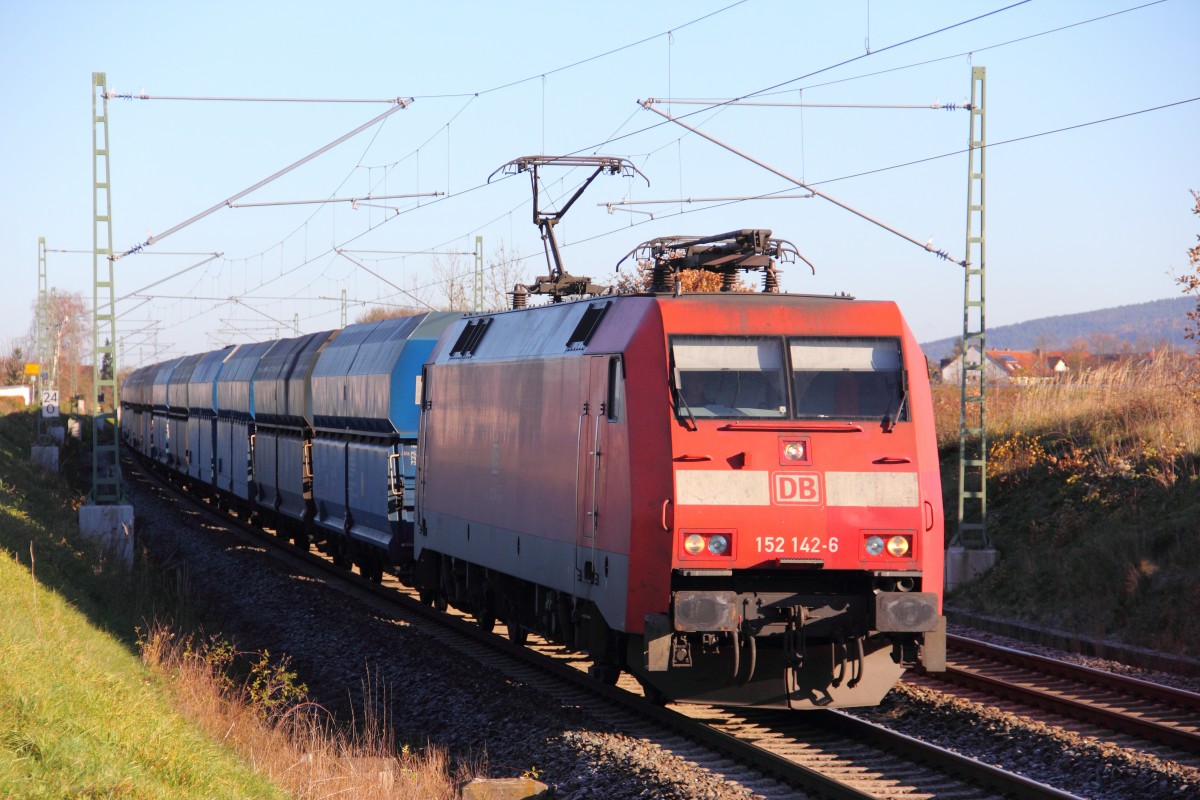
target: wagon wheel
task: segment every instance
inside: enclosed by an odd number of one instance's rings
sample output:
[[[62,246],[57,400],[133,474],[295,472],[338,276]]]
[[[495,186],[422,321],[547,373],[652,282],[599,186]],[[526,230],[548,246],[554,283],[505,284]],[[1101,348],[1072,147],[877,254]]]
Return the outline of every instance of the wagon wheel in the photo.
[[[528,630],[514,621],[507,623],[508,637],[511,642],[519,646],[525,646],[528,636]]]
[[[292,540],[295,547],[302,551],[308,551],[310,546],[311,540],[310,536],[307,531],[293,531]]]
[[[474,613],[478,627],[485,632],[490,633],[494,630],[496,621],[495,604],[490,592],[485,592],[480,600]]]
[[[348,569],[352,568],[352,560],[350,556],[350,548],[348,542],[339,537],[330,542],[332,560],[336,566]]]

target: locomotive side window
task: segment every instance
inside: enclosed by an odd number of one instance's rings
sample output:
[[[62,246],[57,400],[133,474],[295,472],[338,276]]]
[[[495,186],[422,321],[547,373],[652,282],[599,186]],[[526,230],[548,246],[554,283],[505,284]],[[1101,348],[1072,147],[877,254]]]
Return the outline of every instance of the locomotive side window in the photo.
[[[773,337],[723,337],[679,336],[671,339],[677,397],[676,412],[679,417],[737,418],[744,417],[781,419],[788,416],[781,340]]]
[[[606,400],[607,418],[609,422],[617,422],[624,418],[625,395],[624,384],[624,373],[622,361],[620,356],[612,356],[608,363],[608,379]]]
[[[793,373],[793,387],[797,419],[825,418],[855,420],[886,418],[894,422],[908,420],[905,382],[899,340],[890,338],[858,338],[852,339],[807,338],[789,340],[789,347]]]

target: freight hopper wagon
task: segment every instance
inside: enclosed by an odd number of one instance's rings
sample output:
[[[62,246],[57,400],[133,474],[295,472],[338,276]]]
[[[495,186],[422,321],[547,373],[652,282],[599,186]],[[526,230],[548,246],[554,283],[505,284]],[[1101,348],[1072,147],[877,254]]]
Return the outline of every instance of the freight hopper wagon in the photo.
[[[591,652],[597,677],[613,681],[620,669],[634,673],[652,699],[793,708],[876,705],[905,669],[920,662],[935,670],[944,659],[944,619],[941,615],[943,524],[931,400],[924,358],[895,304],[832,297],[723,293],[624,295],[465,318],[443,338],[425,370],[417,516],[418,585],[427,601],[453,604],[472,612],[488,628],[500,617],[518,642],[531,630]]]
[[[311,455],[313,516],[308,534],[341,565],[358,564],[362,573],[378,581],[386,567],[407,578],[411,568],[415,467],[422,365],[447,326],[462,316],[458,313],[437,312],[345,327],[321,349],[311,373],[312,421]]]
[[[300,337],[278,340],[261,357],[252,377],[255,425],[252,452],[256,514],[281,535],[291,539],[304,549],[308,546],[315,510],[312,494],[312,476],[313,401],[311,377],[318,355],[338,331],[325,331]]]
[[[218,502],[244,508],[252,507],[255,492],[252,474],[252,453],[255,416],[253,377],[261,359],[274,343],[270,341],[238,345],[228,354],[215,378],[216,410],[214,456],[214,483]]]
[[[150,441],[151,411],[151,381],[153,377],[152,367],[142,367],[130,373],[123,384],[121,390],[121,403],[120,430],[123,443],[141,455],[148,454]]]
[[[149,448],[147,454],[154,464],[164,466],[170,465],[171,451],[169,417],[169,406],[168,389],[171,376],[175,368],[182,359],[178,358],[150,366],[147,378],[150,402]]]
[[[189,473],[189,463],[192,457],[189,436],[189,426],[193,431],[197,430],[198,418],[189,425],[190,412],[189,389],[193,379],[193,373],[198,363],[208,354],[200,353],[185,356],[177,360],[171,371],[166,387],[167,399],[167,413],[166,418],[169,449],[166,465],[175,472],[185,475]]]
[[[216,442],[217,416],[216,379],[219,375],[226,359],[234,351],[233,346],[202,354],[193,366],[187,386],[187,449],[185,455],[186,471],[194,491],[203,494],[211,494],[216,478]]]

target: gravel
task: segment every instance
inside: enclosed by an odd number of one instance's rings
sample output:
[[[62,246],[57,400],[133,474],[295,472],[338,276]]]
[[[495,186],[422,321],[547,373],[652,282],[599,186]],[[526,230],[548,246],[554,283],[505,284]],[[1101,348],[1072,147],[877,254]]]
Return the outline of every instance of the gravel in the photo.
[[[362,716],[365,696],[377,710],[382,704],[398,740],[419,748],[431,743],[449,753],[453,761],[491,777],[513,777],[528,773],[556,788],[555,798],[574,800],[586,798],[637,798],[746,800],[752,793],[658,747],[611,729],[471,660],[447,651],[441,644],[403,623],[381,619],[352,599],[289,573],[278,561],[213,526],[176,509],[166,500],[131,480],[139,543],[164,567],[185,572],[190,596],[203,613],[206,629],[232,641],[240,651],[269,651],[274,660],[286,655],[313,700],[344,719]]]
[[[493,778],[531,774],[555,788],[557,798],[638,798],[744,800],[755,794],[655,745],[625,734],[457,654],[403,623],[381,619],[355,601],[288,572],[278,561],[175,506],[136,481],[130,481],[140,544],[164,567],[186,573],[189,592],[204,615],[207,629],[233,641],[243,651],[269,650],[275,659],[285,655],[314,700],[342,718],[361,717],[365,701],[384,708],[398,740],[419,748],[431,744],[450,752],[452,760]],[[1200,796],[1200,769],[1087,738],[939,692],[901,684],[876,708],[855,713],[892,728],[1085,797],[1152,799]],[[1086,663],[1129,673],[1129,669],[1088,658]],[[1043,652],[1049,650],[1009,641],[1011,646]],[[1159,681],[1162,677],[1135,671],[1141,677]]]
[[[1163,759],[1139,750],[1126,748],[931,689],[902,683],[892,690],[878,708],[853,712],[862,717],[923,740],[1081,796],[1098,800],[1177,798],[1200,797],[1200,758],[1188,764]],[[1192,690],[1196,679],[1138,669],[1102,659],[1092,658],[953,625],[951,632],[1038,654]]]

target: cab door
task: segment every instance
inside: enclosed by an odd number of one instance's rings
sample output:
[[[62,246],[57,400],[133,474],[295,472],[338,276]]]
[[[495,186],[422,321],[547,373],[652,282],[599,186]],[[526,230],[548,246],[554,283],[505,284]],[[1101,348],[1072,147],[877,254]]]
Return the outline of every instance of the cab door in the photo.
[[[597,559],[597,540],[601,537],[605,522],[600,514],[603,503],[606,466],[607,424],[610,401],[608,387],[611,356],[583,356],[581,367],[581,402],[579,412],[577,439],[577,477],[576,484],[577,512],[575,546],[576,583],[585,586],[602,584],[604,569]],[[586,588],[580,588],[579,594],[587,596]]]

